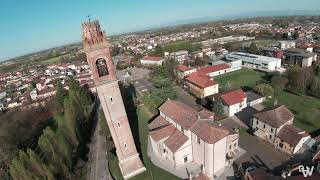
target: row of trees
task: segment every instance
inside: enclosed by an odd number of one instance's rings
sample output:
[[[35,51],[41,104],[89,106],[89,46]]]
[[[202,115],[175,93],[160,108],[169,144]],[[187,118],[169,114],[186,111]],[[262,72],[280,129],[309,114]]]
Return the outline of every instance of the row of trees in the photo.
[[[152,101],[154,105],[153,109],[157,108],[157,107],[169,98],[174,99],[176,96],[175,90],[173,88],[174,73],[173,70],[175,65],[176,67],[177,62],[173,60],[167,60],[164,64],[163,66],[159,66],[155,67],[151,76],[151,82],[153,86],[150,93],[150,98]]]
[[[76,163],[79,158],[86,160],[85,153],[86,155],[86,144],[90,136],[91,124],[90,111],[91,113],[93,99],[90,93],[86,89],[82,88],[76,80],[70,78],[69,90],[66,95],[59,82],[57,86],[57,105],[61,107],[58,112],[54,115],[54,120],[52,125],[45,128],[38,140],[37,146],[34,150],[28,149],[25,151],[21,150],[18,157],[14,158],[10,166],[10,174],[13,179],[43,179],[66,178],[71,178]]]
[[[318,66],[313,66],[306,68],[301,68],[297,66],[294,66],[288,70],[287,75],[288,80],[287,89],[292,92],[299,95],[306,94],[304,93],[320,98],[320,67]]]

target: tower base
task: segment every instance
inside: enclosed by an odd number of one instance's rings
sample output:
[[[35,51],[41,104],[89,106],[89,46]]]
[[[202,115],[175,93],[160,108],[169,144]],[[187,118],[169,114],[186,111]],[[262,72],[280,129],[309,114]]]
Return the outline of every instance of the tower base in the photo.
[[[126,180],[139,174],[145,171],[146,169],[142,163],[139,157],[139,154],[138,154],[130,157],[119,162],[119,166],[122,174],[125,180]]]

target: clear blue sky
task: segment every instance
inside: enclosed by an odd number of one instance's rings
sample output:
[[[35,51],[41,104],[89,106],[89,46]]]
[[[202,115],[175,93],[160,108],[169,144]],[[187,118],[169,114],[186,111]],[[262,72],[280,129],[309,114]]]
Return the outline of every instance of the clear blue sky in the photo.
[[[298,10],[319,10],[320,6],[320,0],[0,0],[0,60],[40,50],[49,48],[68,43],[80,41],[81,28],[80,23],[85,20],[87,15],[94,17],[99,19],[107,34],[117,34],[159,25],[186,19],[205,17],[211,17],[259,11]]]

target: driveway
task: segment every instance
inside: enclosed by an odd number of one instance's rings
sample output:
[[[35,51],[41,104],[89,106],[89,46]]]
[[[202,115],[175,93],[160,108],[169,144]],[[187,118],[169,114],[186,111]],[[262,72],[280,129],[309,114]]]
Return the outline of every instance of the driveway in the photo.
[[[247,151],[247,153],[241,157],[235,162],[240,163],[245,163],[250,162],[257,165],[258,166],[263,166],[271,170],[272,170],[276,167],[280,166],[283,162],[285,162],[290,159],[290,156],[280,151],[275,149],[273,145],[258,138],[258,137],[246,133],[240,135],[239,144],[240,147]]]

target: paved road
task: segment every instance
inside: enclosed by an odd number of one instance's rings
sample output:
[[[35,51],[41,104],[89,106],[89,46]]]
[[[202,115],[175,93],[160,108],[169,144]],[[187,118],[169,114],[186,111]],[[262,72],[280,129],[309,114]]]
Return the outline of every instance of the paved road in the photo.
[[[100,120],[99,115],[99,110],[97,110],[96,119],[96,124],[94,133],[92,137],[91,144],[89,145],[90,149],[89,154],[87,177],[88,180],[112,180],[112,178],[109,172],[108,167],[108,163],[106,153],[107,152],[106,147],[106,138],[102,135],[100,135],[99,130],[100,132],[100,127],[98,121]]]

